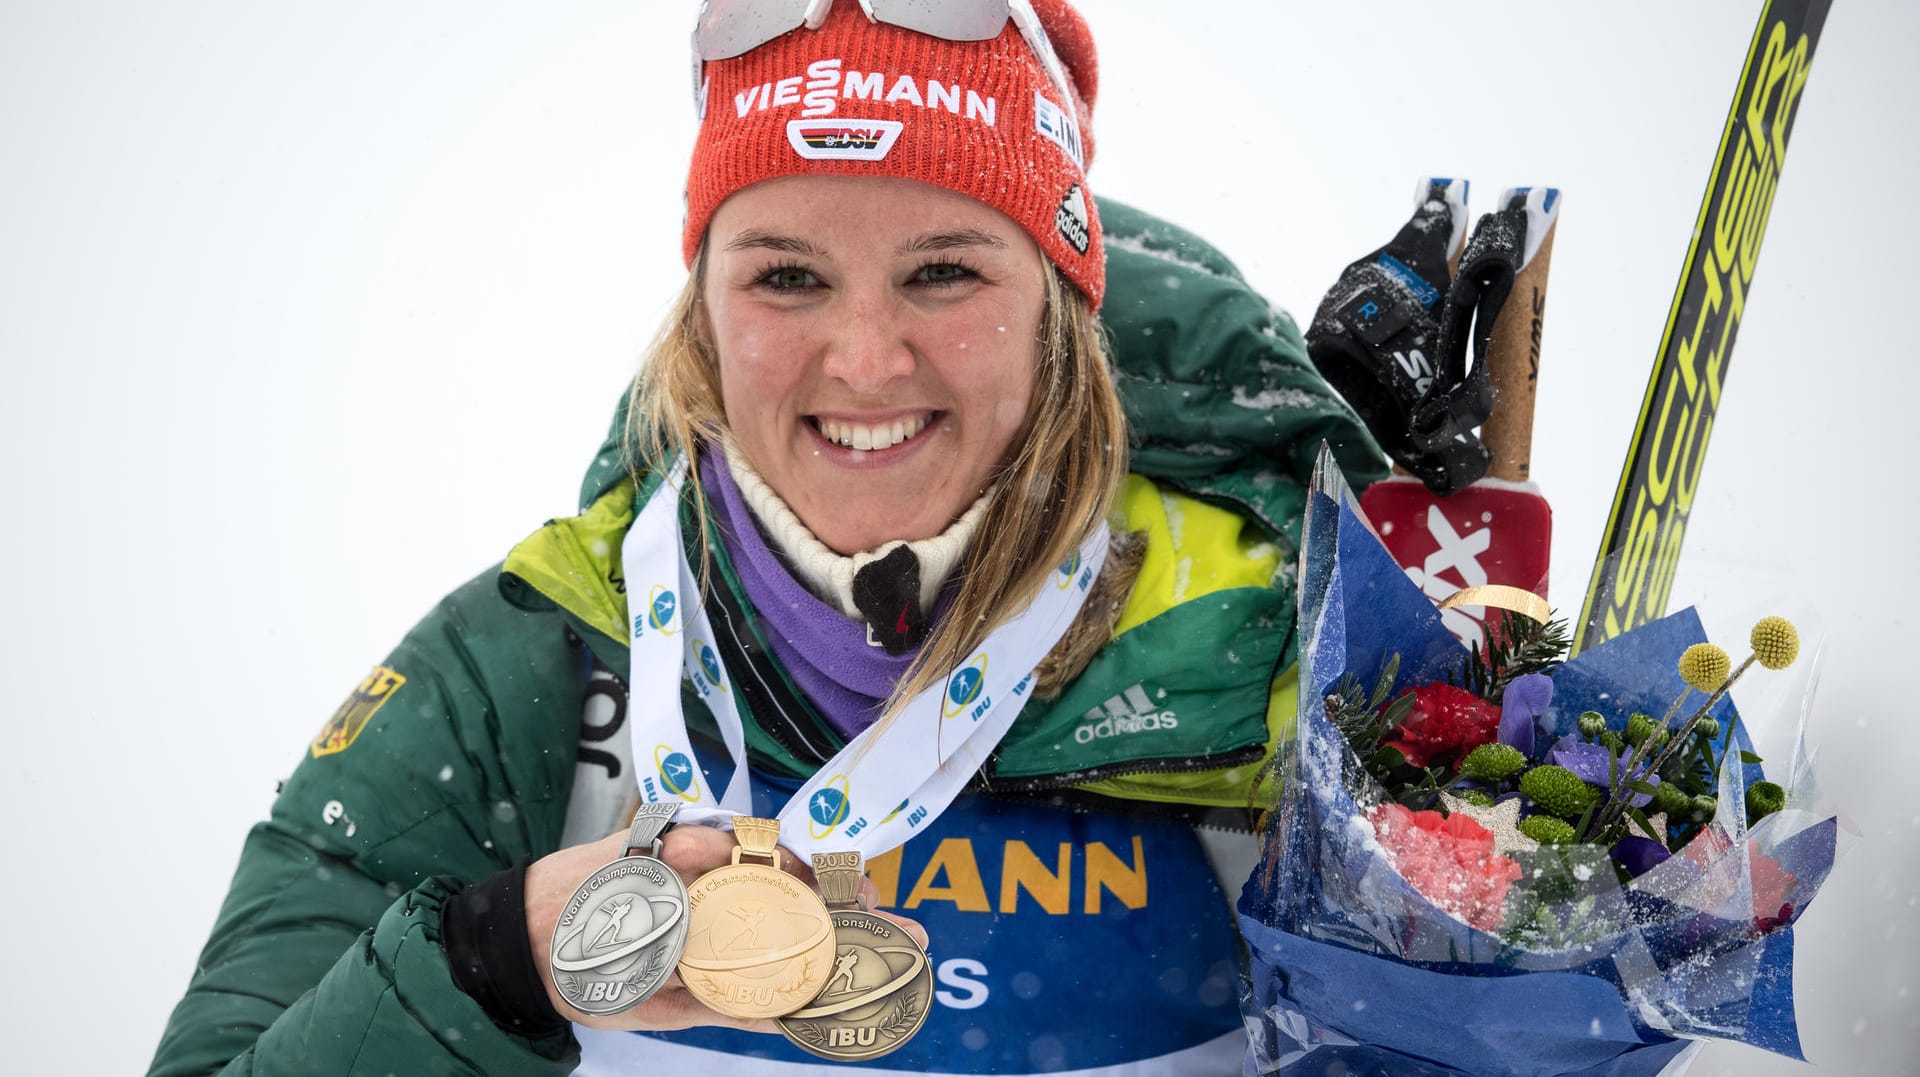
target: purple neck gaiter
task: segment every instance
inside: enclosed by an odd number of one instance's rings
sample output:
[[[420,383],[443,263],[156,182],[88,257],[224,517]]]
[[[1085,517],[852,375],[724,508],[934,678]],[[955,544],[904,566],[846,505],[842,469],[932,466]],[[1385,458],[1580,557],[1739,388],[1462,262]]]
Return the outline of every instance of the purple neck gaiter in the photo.
[[[701,453],[701,475],[724,547],[759,619],[764,637],[784,669],[810,702],[842,736],[850,739],[879,718],[883,703],[917,656],[917,650],[895,657],[867,641],[867,627],[820,599],[799,582],[769,545],[717,448]],[[944,592],[934,611],[935,622],[946,605]]]

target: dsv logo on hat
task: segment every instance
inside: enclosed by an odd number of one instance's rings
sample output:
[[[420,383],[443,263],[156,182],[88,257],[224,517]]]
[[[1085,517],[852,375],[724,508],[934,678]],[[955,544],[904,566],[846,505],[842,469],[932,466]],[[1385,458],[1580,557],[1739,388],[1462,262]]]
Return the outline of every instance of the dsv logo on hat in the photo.
[[[689,802],[697,802],[700,798],[697,774],[692,760],[685,754],[668,745],[656,745],[654,758],[660,783],[666,792]],[[658,800],[650,796],[650,800]]]
[[[981,716],[991,702],[990,698],[982,698],[988,657],[982,652],[950,676],[943,705],[943,717],[952,718],[967,712],[974,721]]]
[[[847,819],[851,803],[849,783],[845,775],[836,775],[809,797],[807,808],[809,820],[809,834],[815,839],[826,838]]]
[[[865,119],[823,121],[815,120],[794,120],[787,123],[787,135],[791,147],[803,158],[818,160],[858,160],[877,161],[885,158],[905,126],[901,121]]]

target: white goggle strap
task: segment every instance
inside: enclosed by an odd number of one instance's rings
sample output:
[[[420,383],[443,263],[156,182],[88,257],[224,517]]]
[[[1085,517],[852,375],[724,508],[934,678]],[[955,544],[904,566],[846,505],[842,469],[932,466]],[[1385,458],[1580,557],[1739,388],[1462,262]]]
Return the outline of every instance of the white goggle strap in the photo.
[[[1074,118],[1077,125],[1081,119],[1073,93],[1061,62],[1029,0],[1009,0],[1010,15],[1029,47],[1039,59],[1048,76],[1062,96],[1061,104]]]
[[[1062,98],[1062,106],[1080,120],[1071,87],[1062,64],[1029,0],[1005,0],[1005,17],[1011,18]],[[704,64],[706,60],[700,44],[700,26],[707,16],[712,0],[706,0],[702,6],[691,41],[691,65],[693,94],[697,112],[704,119]],[[807,29],[819,29],[829,13],[833,0],[809,0],[800,25]],[[876,10],[875,0],[858,0],[869,22],[896,23]],[[748,46],[730,50],[731,55],[741,55],[799,27],[790,27]],[[915,26],[906,26],[919,32],[942,36]],[[959,38],[945,38],[949,40],[986,40]]]

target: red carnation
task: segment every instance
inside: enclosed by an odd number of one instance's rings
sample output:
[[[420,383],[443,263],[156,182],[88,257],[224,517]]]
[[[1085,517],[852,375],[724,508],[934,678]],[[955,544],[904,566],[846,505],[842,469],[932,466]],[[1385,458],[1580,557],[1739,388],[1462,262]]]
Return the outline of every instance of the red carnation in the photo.
[[[1391,864],[1415,890],[1439,907],[1482,931],[1497,931],[1502,924],[1505,898],[1512,885],[1523,873],[1517,861],[1494,852],[1494,836],[1475,820],[1459,813],[1447,817],[1436,811],[1413,811],[1391,801],[1372,808],[1367,815]]]
[[[1382,744],[1398,749],[1410,764],[1423,767],[1442,762],[1450,763],[1480,745],[1493,742],[1498,734],[1501,717],[1501,709],[1465,689],[1441,682],[1412,689],[1413,709]]]

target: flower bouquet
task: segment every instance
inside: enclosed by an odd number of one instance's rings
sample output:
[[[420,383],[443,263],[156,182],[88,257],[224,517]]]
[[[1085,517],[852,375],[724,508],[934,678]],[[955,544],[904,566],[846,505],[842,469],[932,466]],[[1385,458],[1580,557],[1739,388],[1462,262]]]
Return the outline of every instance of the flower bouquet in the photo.
[[[1358,515],[1343,480],[1323,450],[1308,508],[1300,578],[1301,692],[1297,735],[1280,759],[1281,795],[1265,826],[1263,858],[1244,888],[1238,911],[1251,956],[1248,1073],[1649,1075],[1683,1067],[1695,1040],[1723,1037],[1799,1058],[1792,999],[1792,924],[1832,867],[1836,819],[1818,810],[1807,766],[1767,781],[1727,690],[1751,665],[1785,666],[1799,649],[1792,625],[1772,617],[1755,627],[1753,656],[1737,666],[1705,640],[1697,616],[1685,610],[1565,660],[1565,631],[1525,616],[1490,617],[1487,643],[1463,648]]]

